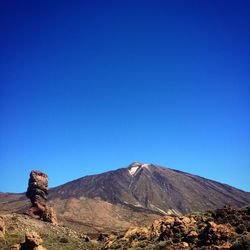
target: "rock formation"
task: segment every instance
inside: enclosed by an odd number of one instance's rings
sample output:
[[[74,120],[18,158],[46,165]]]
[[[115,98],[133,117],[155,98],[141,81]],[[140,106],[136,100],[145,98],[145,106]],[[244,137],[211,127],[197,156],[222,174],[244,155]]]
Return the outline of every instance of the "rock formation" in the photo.
[[[30,200],[32,204],[31,208],[29,209],[27,213],[34,218],[36,218],[41,219],[45,221],[50,222],[53,224],[57,224],[57,221],[55,212],[53,208],[48,206],[47,207],[48,187],[48,177],[46,174],[36,170],[32,170],[30,174],[30,177],[27,190],[26,195]]]
[[[0,240],[3,239],[4,239],[5,231],[5,225],[3,217],[0,216]]]
[[[11,250],[46,250],[42,245],[43,241],[42,239],[36,232],[32,231],[33,232],[27,232],[25,236],[25,240],[24,242],[20,244],[16,244],[11,247]]]
[[[36,208],[37,215],[41,216],[44,211],[45,211],[48,193],[48,176],[45,174],[39,171],[34,170],[30,173],[30,177],[27,190],[26,195],[31,201],[32,205],[32,207]]]
[[[250,207],[246,207],[239,210],[226,206],[222,209],[218,209],[214,211],[210,211],[203,214],[192,214],[185,216],[166,216],[157,220],[149,227],[131,228],[126,232],[116,236],[112,235],[106,236],[105,249],[133,249],[142,248],[146,246],[150,249],[167,249],[172,250],[187,249],[228,249],[232,250],[237,249],[250,249]]]

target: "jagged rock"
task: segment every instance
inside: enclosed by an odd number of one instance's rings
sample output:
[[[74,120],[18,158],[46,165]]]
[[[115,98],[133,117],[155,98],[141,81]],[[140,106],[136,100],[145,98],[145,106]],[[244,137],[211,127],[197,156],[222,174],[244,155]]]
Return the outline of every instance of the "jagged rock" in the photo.
[[[97,239],[97,241],[106,241],[107,240],[109,235],[104,233],[103,233],[99,234],[99,235]]]
[[[200,236],[204,244],[208,244],[221,245],[225,242],[231,237],[235,234],[233,229],[232,226],[225,224],[216,224],[215,222],[211,221],[209,221]]]
[[[137,238],[138,237],[143,238],[141,237],[145,238],[149,238],[150,234],[150,232],[148,228],[144,227],[145,228],[141,227],[143,228],[130,228],[126,233],[124,236],[124,238],[132,239],[132,240]]]
[[[190,247],[188,243],[184,242],[179,242],[181,243],[177,243],[175,246],[175,247],[167,248],[165,249],[178,250],[190,250]]]
[[[43,242],[42,238],[35,232],[33,231],[34,232],[30,232],[26,233],[25,238],[25,242],[20,245],[28,247],[30,246],[31,247],[36,247],[42,244]]]
[[[198,233],[195,231],[193,230],[189,232],[186,237],[187,242],[194,243],[198,241]]]
[[[14,244],[16,245],[12,245],[10,248],[10,250],[19,250],[21,246],[19,245],[21,244]]]
[[[82,241],[89,242],[90,240],[90,239],[87,235],[83,234],[82,234],[78,237],[84,240]]]
[[[189,244],[187,242],[183,242],[182,245],[183,248],[190,249]]]
[[[175,222],[175,218],[171,216],[167,216],[157,220],[155,220],[151,227],[151,238],[162,239],[165,237],[163,236],[170,237],[172,236],[172,231],[171,233],[170,228],[172,228]],[[163,235],[163,231],[164,233],[166,235]]]
[[[174,217],[170,216],[166,216],[154,222],[151,227],[151,238],[155,238],[158,240],[167,240],[171,238],[176,243],[180,242],[180,238],[186,239],[187,242],[193,242],[197,241],[198,235],[195,231],[194,229],[196,221],[192,216],[187,217],[187,216]]]
[[[31,208],[26,212],[31,216],[31,217],[43,220],[47,222],[49,222],[55,225],[57,224],[57,221],[56,214],[53,208],[47,206],[48,188],[48,176],[44,173],[40,171],[34,170],[32,171],[31,171],[27,190],[26,195],[30,200],[32,204]]]
[[[249,225],[250,213],[250,206],[238,210],[237,210],[228,206],[214,211],[209,211],[203,214],[192,214],[188,216],[166,216],[160,219],[154,221],[151,227],[143,227],[130,229],[125,233],[112,238],[108,236],[103,249],[112,249],[119,246],[119,249],[126,249],[130,248],[135,249],[141,245],[147,245],[151,249],[160,249],[177,250],[186,249],[223,250],[230,249],[234,250],[239,249],[250,250],[250,229]],[[245,229],[243,230],[239,231],[235,230],[240,227]]]
[[[5,234],[5,224],[4,220],[2,216],[0,216],[0,240],[4,238]]]
[[[51,207],[46,206],[45,210],[42,215],[42,220],[52,223],[53,225],[57,225],[58,223],[57,224],[57,219],[55,210]]]
[[[45,250],[47,249],[42,246],[43,241],[42,239],[36,232],[32,231],[33,232],[27,232],[25,236],[25,240],[24,242],[20,244],[16,244],[11,247],[10,249],[13,250]]]
[[[37,215],[41,216],[40,215],[40,213],[44,211],[46,207],[47,198],[48,194],[48,177],[46,174],[36,170],[32,170],[34,171],[31,171],[27,190],[26,195],[31,201],[32,205],[32,207],[37,209]],[[32,210],[35,212],[35,209]]]

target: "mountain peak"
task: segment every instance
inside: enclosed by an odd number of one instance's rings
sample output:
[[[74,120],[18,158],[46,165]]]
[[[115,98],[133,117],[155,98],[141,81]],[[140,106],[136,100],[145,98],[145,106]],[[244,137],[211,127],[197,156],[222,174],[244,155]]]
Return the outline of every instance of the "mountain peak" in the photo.
[[[153,165],[151,164],[146,164],[138,162],[135,162],[131,163],[128,167],[129,174],[133,176],[137,173],[139,169],[145,168],[149,168],[149,167]]]
[[[138,166],[136,167],[138,167],[144,164],[140,162],[133,162],[127,167],[129,168]]]
[[[197,176],[166,168],[156,164],[149,164],[138,162],[133,162],[127,167],[112,171],[96,175],[84,177],[70,182],[55,188],[50,191],[50,199],[54,200],[58,198],[63,200],[73,198],[81,200],[85,198],[94,199],[99,199],[112,204],[131,209],[136,212],[142,210],[151,213],[162,214],[175,213],[179,213],[183,214],[194,211],[202,211],[206,209],[210,209],[216,207],[221,207],[226,204],[230,204],[238,206],[242,206],[248,204],[250,200],[250,195],[244,192],[229,186]]]
[[[241,207],[250,204],[250,194],[224,184],[197,176],[168,168],[162,166],[157,164],[148,164],[137,162],[133,162],[129,166],[116,170],[90,176],[85,176],[49,190],[49,203],[56,209],[59,220],[61,219],[67,223],[77,222],[81,227],[91,229],[94,234],[100,228],[109,228],[113,231],[114,227],[123,229],[128,226],[133,226],[144,223],[160,216],[170,214],[184,214],[196,211],[203,211],[230,204],[234,206]],[[9,209],[14,207],[15,211],[23,211],[26,205],[25,195],[17,196],[0,194],[0,211],[9,211]]]
[[[154,165],[152,164],[138,162],[135,162],[131,163],[128,167],[128,168],[135,167],[148,167]]]

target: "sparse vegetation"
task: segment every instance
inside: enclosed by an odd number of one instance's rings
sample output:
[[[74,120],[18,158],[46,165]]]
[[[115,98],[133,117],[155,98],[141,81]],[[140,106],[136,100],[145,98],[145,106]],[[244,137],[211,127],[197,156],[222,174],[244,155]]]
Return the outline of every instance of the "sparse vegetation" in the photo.
[[[43,240],[43,246],[48,250],[82,250],[89,250],[91,249],[96,250],[101,248],[102,243],[92,242],[86,242],[80,238],[78,233],[68,228],[59,226],[53,226],[49,223],[44,222],[32,219],[26,216],[15,214],[11,215],[5,215],[4,217],[6,225],[6,231],[4,240],[0,241],[0,250],[9,250],[12,245],[17,244],[23,242],[25,237],[25,233],[31,231],[36,231],[40,235]]]
[[[121,249],[140,250],[138,249],[160,250],[167,249],[171,250],[188,249],[201,249],[205,250],[210,249],[223,249],[244,250],[250,250],[250,240],[248,231],[249,221],[248,208],[237,210],[227,206],[224,208],[202,214],[203,213],[196,213],[189,216],[178,216],[180,217],[167,216],[159,220],[155,221],[153,225],[147,229],[143,228],[133,229],[132,234],[127,233],[129,237],[126,241],[126,233],[122,239],[120,236],[112,240],[113,244],[120,243]],[[124,248],[123,241],[128,245]],[[231,219],[237,217],[237,221]]]
[[[247,229],[245,225],[244,224],[240,224],[235,228],[237,229],[235,229],[238,234],[241,234],[247,231]]]
[[[91,240],[87,243],[84,237],[78,232],[63,226],[54,226],[48,223],[32,219],[27,216],[16,214],[5,215],[6,227],[5,240],[0,242],[0,250],[9,250],[12,245],[23,242],[25,233],[28,231],[35,230],[40,235],[43,240],[42,245],[49,250],[71,250],[75,249],[84,250],[110,249],[145,250],[163,250],[167,249],[171,250],[188,249],[216,249],[225,243],[232,250],[245,250],[250,249],[250,240],[248,231],[249,227],[249,221],[248,208],[238,210],[227,207],[225,208],[216,210],[211,213],[200,214],[195,216],[193,214],[189,216],[168,216],[154,222],[154,226],[147,228],[133,228],[129,231],[124,233],[118,233],[114,232],[110,235],[103,233],[104,240],[99,242]],[[237,221],[233,220],[231,218],[237,218]]]
[[[235,241],[230,249],[231,250],[249,250],[250,248],[250,237],[246,236],[241,236],[243,237],[240,237]]]
[[[168,245],[171,245],[169,244],[168,243],[167,241],[160,241],[158,244],[158,246],[162,249],[166,247]],[[171,242],[169,242],[169,243],[170,243]]]

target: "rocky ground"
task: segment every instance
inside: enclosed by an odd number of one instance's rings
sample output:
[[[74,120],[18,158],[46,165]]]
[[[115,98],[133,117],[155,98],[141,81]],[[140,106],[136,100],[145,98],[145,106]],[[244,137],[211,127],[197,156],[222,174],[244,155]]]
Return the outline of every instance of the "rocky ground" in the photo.
[[[123,233],[120,232],[108,234],[103,233],[97,237],[91,239],[80,231],[76,231],[65,226],[61,225],[54,225],[50,223],[35,219],[27,215],[15,214],[7,214],[0,216],[0,249],[6,250],[39,249],[55,250],[66,249],[70,250],[83,249],[87,249],[91,250],[100,249],[104,250],[111,249],[136,250],[159,250],[167,249],[171,250],[192,249],[215,249],[250,250],[250,206],[238,210],[228,206],[216,210],[203,213],[194,213],[187,216],[166,216],[156,220],[150,227],[137,227],[131,228]],[[20,248],[32,243],[37,248]]]
[[[42,240],[42,242],[40,242],[44,248],[38,248],[40,249],[55,250],[59,250],[64,249],[71,250],[81,249],[79,250],[92,249],[101,249],[102,246],[101,243],[94,240],[89,240],[89,238],[85,235],[80,232],[75,231],[66,227],[57,225],[53,225],[50,223],[38,220],[26,215],[16,214],[8,214],[0,217],[0,250],[20,249],[16,247],[17,245],[25,241],[25,235],[30,232],[34,232],[38,234]],[[40,241],[39,237],[34,237],[36,238],[35,242]],[[26,249],[34,249],[32,248],[23,248]],[[12,249],[11,246],[15,246]]]
[[[233,209],[232,207],[227,206],[222,209],[219,209],[202,214],[196,213],[186,216],[167,216],[155,221],[151,227],[147,227],[131,228],[125,233],[117,236],[113,235],[109,235],[106,241],[105,249],[121,249],[138,250],[142,249],[153,250],[167,249],[171,250],[190,249],[221,249],[244,250],[250,250],[250,206],[240,210]]]

